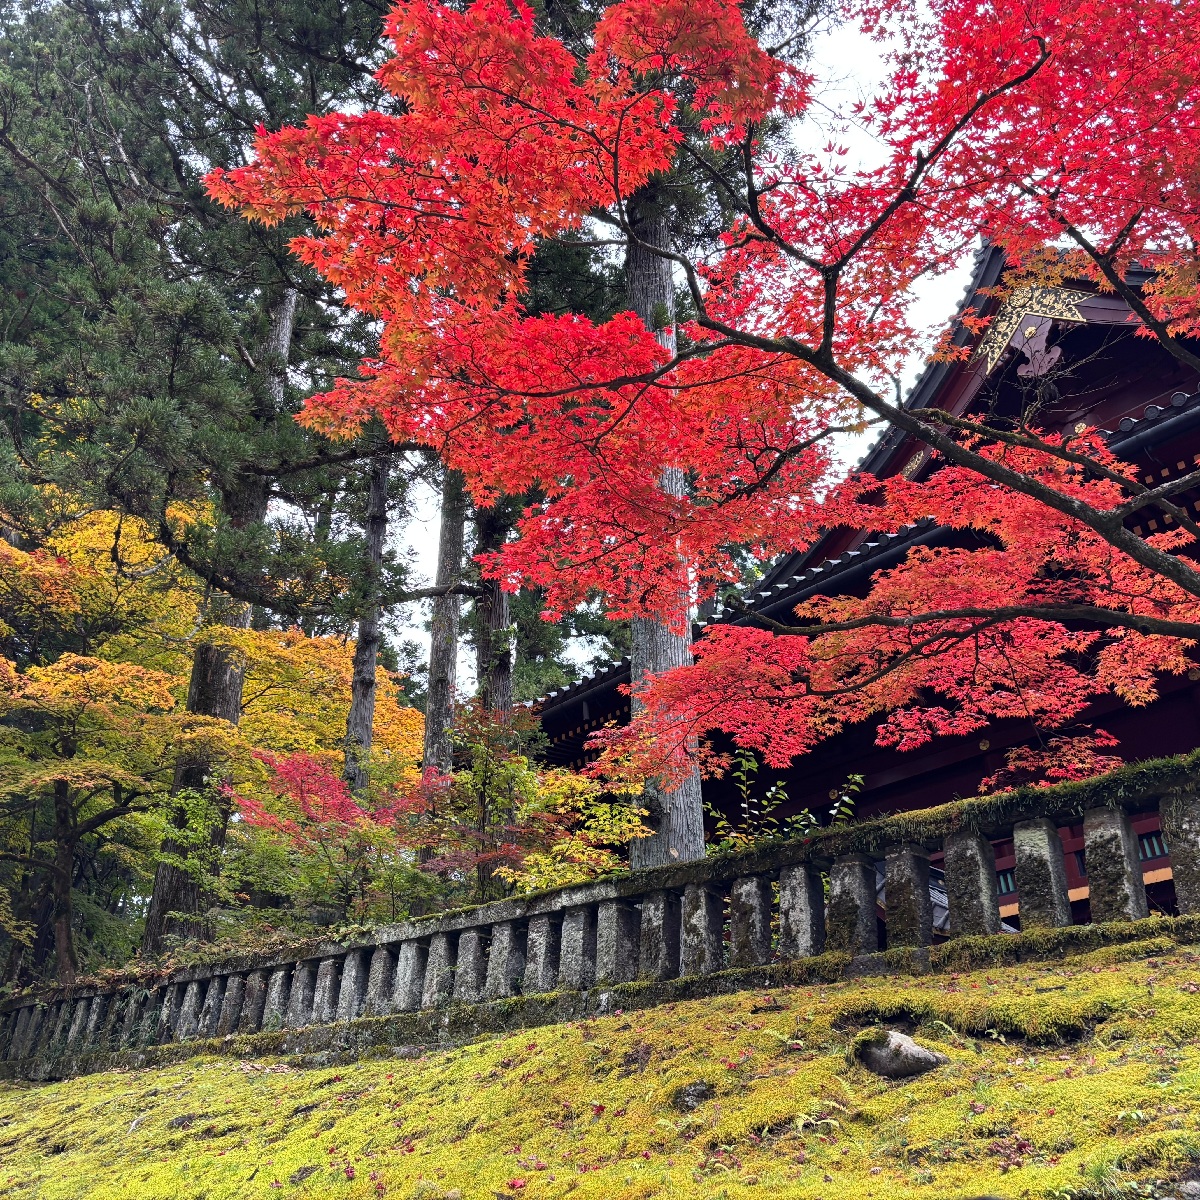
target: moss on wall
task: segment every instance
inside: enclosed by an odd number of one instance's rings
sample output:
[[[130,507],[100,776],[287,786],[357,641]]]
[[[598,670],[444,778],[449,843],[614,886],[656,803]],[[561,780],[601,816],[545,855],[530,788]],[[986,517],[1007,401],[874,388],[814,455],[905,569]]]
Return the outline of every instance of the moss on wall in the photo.
[[[806,1200],[997,1197],[1091,1198],[1159,1194],[1200,1160],[1200,950],[1160,937],[1086,950],[1054,964],[1020,964],[931,976],[816,982],[691,1001],[505,1035],[418,1057],[381,1057],[344,1067],[204,1058],[142,1071],[115,1071],[48,1085],[0,1084],[0,1194],[44,1200],[219,1200],[274,1196],[488,1200],[496,1196],[598,1200],[802,1198]],[[845,1061],[846,1046],[859,1030],[878,1022],[905,1029],[949,1057],[949,1065],[911,1082],[886,1082]]]

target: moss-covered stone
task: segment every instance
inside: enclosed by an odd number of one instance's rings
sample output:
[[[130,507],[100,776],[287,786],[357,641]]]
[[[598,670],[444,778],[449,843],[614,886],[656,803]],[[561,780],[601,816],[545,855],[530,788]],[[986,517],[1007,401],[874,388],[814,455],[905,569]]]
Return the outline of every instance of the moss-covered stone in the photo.
[[[1119,809],[1105,807],[1089,809],[1084,814],[1085,859],[1088,879],[1090,912],[1092,921],[1137,920],[1149,915],[1138,854],[1137,841],[1129,814]]]
[[[1013,832],[1016,882],[1020,898],[1020,914],[1022,929],[1037,927],[1058,927],[1071,925],[1071,912],[1067,889],[1062,847],[1056,823],[1045,816],[1016,823]]]
[[[1042,965],[988,966],[938,975],[769,984],[769,990],[668,1002],[653,1010],[631,1011],[635,995],[717,981],[625,984],[609,993],[616,1014],[536,1030],[499,1031],[536,1001],[549,1019],[561,996],[507,1000],[491,1009],[497,1031],[462,1046],[402,1053],[348,1041],[284,1060],[243,1061],[249,1051],[290,1046],[289,1032],[233,1039],[232,1055],[108,1072],[78,1083],[0,1085],[0,1192],[45,1200],[239,1200],[261,1196],[488,1200],[497,1195],[546,1200],[756,1200],[944,1200],[1167,1195],[1200,1154],[1200,956],[1175,940],[1188,926],[1163,921],[1154,938],[1132,941],[1128,923],[1105,926],[1098,947]],[[891,1083],[846,1062],[846,1048],[861,1031],[883,1026],[903,1029],[950,1061],[930,1075]],[[426,1026],[428,1046],[476,1021],[470,1005],[407,1017]],[[694,1105],[674,1103],[683,1088],[706,1085]],[[353,1022],[360,1032],[392,1018]],[[157,1045],[148,1057],[179,1049]]]

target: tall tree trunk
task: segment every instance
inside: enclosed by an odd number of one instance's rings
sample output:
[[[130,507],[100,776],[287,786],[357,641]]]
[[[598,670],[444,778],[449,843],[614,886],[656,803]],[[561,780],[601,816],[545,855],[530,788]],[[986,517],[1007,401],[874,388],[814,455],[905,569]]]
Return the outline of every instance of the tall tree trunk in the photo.
[[[162,952],[167,936],[200,937],[205,936],[203,871],[206,864],[183,865],[179,860],[187,855],[188,847],[169,834],[162,845],[162,859],[157,868],[143,936],[142,951],[151,956]],[[240,719],[244,668],[241,655],[229,647],[201,639],[195,647],[186,710],[237,724]],[[297,305],[297,291],[286,288],[273,311],[263,351],[268,406],[258,416],[269,421],[282,411],[285,393],[287,364]],[[224,845],[230,805],[222,790],[212,788],[211,772],[215,764],[195,760],[177,765],[172,790],[213,791],[215,808],[210,840],[214,857]],[[222,496],[225,513],[234,527],[243,527],[266,520],[270,487],[262,476],[245,474]],[[251,606],[230,601],[224,604],[216,622],[233,628],[248,629],[252,615]],[[187,814],[180,808],[173,819],[177,829],[186,828]]]
[[[705,853],[701,781],[698,768],[693,762],[691,772],[672,790],[650,781],[644,797],[653,835],[633,842],[630,848],[631,867],[640,868],[703,858]],[[670,262],[641,245],[630,244],[626,266],[627,289],[630,306],[666,349],[675,351],[675,316],[674,289]],[[632,645],[631,667],[633,684],[674,667],[691,663],[689,599],[681,581],[680,612],[662,615],[661,621],[643,616],[631,621]],[[634,236],[647,245],[668,248],[671,240],[668,216],[660,196],[651,185],[633,198],[630,208]],[[666,465],[660,478],[663,491],[672,496],[684,496],[687,481],[680,469]],[[681,618],[686,632],[682,635],[671,630],[672,617]]]
[[[477,665],[477,679],[480,697],[485,710],[505,717],[511,714],[513,706],[513,647],[508,595],[495,580],[481,579],[480,584],[482,590],[475,602]],[[492,552],[503,546],[511,526],[506,505],[499,502],[492,507],[478,509],[476,515],[477,553]]]
[[[365,524],[368,586],[363,610],[359,618],[357,640],[353,659],[352,696],[345,741],[345,777],[353,794],[365,793],[369,782],[367,762],[372,743],[376,696],[376,666],[381,637],[380,579],[387,528],[387,496],[390,456],[384,454],[377,457],[371,465],[368,505]]]
[[[71,893],[74,870],[73,816],[70,804],[69,786],[67,780],[55,780],[54,787],[55,861],[51,884],[53,928],[56,958],[57,983],[67,987],[77,982],[78,962],[74,939],[72,897]]]
[[[452,766],[452,727],[461,606],[461,597],[455,593],[436,597],[432,604],[431,638],[425,720],[423,762],[425,767],[448,773]],[[448,587],[462,581],[464,534],[467,506],[464,478],[460,472],[447,468],[443,480],[438,558],[435,587]]]

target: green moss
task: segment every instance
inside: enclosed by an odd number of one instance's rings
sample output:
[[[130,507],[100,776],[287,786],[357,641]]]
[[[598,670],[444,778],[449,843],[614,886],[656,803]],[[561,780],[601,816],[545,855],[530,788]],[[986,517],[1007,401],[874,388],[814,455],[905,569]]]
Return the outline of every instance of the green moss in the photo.
[[[426,1197],[632,1200],[655,1198],[845,1200],[1098,1197],[1130,1184],[1177,1178],[1200,1149],[1200,956],[1167,936],[1098,945],[1053,964],[1017,963],[939,975],[819,981],[696,1000],[504,1035],[416,1058],[379,1057],[348,1066],[299,1067],[295,1062],[199,1058],[150,1070],[115,1071],[50,1085],[0,1085],[0,1194],[44,1200],[242,1200],[259,1197]],[[946,1066],[912,1081],[884,1082],[845,1059],[854,1036],[877,1027],[903,1027],[951,1059]],[[702,1080],[716,1092],[691,1112],[677,1103],[681,1087]]]

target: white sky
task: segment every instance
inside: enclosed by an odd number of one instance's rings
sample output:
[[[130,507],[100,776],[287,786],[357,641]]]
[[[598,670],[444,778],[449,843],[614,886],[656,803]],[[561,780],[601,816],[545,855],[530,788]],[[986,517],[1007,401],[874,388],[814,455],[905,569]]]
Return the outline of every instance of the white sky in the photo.
[[[872,166],[881,153],[879,145],[868,131],[835,115],[849,111],[853,102],[869,98],[884,78],[885,68],[880,46],[848,24],[818,35],[814,48],[813,68],[819,82],[813,111],[796,133],[811,146],[821,146],[834,133],[837,142],[850,148],[849,162]],[[913,325],[928,333],[923,345],[915,346],[902,374],[902,385],[907,392],[919,374],[933,339],[956,311],[971,274],[971,258],[968,254],[956,269],[938,278],[923,280],[914,290]],[[438,498],[427,488],[413,494],[410,520],[399,533],[397,548],[412,556],[415,586],[428,586],[436,569],[438,529]],[[414,606],[398,632],[428,648],[428,633],[424,628],[429,606]],[[844,439],[839,455],[848,466],[854,464],[878,435],[878,429],[861,437]],[[473,663],[465,650],[460,657],[458,687],[469,691],[474,685]]]

